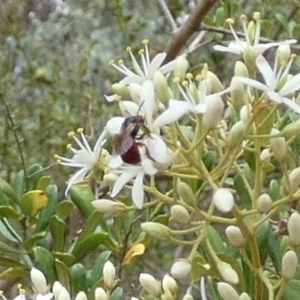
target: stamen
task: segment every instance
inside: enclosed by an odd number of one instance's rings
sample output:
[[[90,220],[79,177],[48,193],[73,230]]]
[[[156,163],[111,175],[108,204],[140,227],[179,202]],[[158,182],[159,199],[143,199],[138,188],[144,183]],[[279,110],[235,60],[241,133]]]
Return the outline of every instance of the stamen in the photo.
[[[180,77],[176,76],[175,78],[174,76],[173,83],[180,83]]]
[[[203,79],[203,75],[199,74],[197,76],[196,74],[195,80],[197,81],[201,81]]]
[[[247,21],[247,16],[244,14],[243,13],[240,17],[240,21],[244,22]]]
[[[261,16],[260,17],[260,12],[254,12],[253,17],[254,20],[259,20]]]
[[[187,79],[189,80],[193,79],[193,74],[191,73],[187,73],[186,76]]]
[[[68,150],[72,148],[72,144],[67,144],[66,147]]]
[[[131,49],[133,49],[129,46],[127,46],[126,49],[127,52],[131,52]]]
[[[149,40],[147,39],[143,39],[142,42],[142,44],[148,44],[149,42]]]
[[[140,49],[138,52],[139,56],[140,55],[144,54],[144,49]]]
[[[227,18],[225,22],[228,24],[234,24],[234,20],[232,18],[228,18],[228,20]]]
[[[78,128],[77,131],[77,133],[81,133],[85,130],[82,128]]]
[[[118,61],[118,65],[123,65],[124,63],[125,62],[121,59],[119,60]]]
[[[108,63],[109,66],[112,66],[114,64],[114,60],[112,58]]]
[[[68,137],[72,137],[76,134],[74,133],[76,132],[72,131],[68,133]]]
[[[187,87],[188,85],[188,81],[184,80],[182,83],[182,87],[183,86]]]

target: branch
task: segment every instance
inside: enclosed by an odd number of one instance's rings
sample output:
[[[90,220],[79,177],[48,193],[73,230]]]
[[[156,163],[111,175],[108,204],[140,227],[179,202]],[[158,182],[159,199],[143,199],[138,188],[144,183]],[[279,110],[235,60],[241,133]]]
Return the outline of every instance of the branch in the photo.
[[[164,62],[164,64],[174,59],[178,54],[184,46],[187,41],[194,32],[198,31],[199,26],[208,12],[218,0],[199,0],[190,15],[187,21],[174,33],[165,50],[167,56]]]

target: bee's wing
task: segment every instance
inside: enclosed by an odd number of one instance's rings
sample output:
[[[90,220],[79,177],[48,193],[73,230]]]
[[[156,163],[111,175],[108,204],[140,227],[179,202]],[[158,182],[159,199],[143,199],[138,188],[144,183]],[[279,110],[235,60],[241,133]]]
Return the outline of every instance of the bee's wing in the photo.
[[[112,145],[113,143],[113,155],[121,155],[125,153],[129,150],[133,143],[133,140],[131,136],[124,136],[117,134],[115,136],[114,134]]]

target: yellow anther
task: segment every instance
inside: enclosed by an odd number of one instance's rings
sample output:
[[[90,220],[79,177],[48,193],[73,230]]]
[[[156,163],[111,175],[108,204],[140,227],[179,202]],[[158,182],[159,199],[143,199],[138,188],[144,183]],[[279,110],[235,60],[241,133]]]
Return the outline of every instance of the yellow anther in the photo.
[[[292,58],[290,59],[294,59],[298,56],[296,55],[298,54],[292,53],[290,57]]]
[[[66,147],[68,149],[72,148],[72,144],[67,144]]]
[[[26,292],[26,290],[22,288],[19,289],[20,294],[25,294]]]
[[[247,16],[244,14],[243,13],[240,17],[240,21],[247,21]]]
[[[0,290],[0,296],[3,296],[4,293],[3,290]]]
[[[254,12],[253,17],[254,20],[259,20],[261,16],[260,13],[261,12]]]
[[[187,73],[186,76],[186,78],[190,80],[191,79],[193,78],[193,74],[191,73]]]
[[[117,95],[116,94],[115,99],[116,101],[120,101],[122,99],[121,96]]]
[[[147,39],[143,39],[142,42],[142,44],[148,44],[149,42],[149,40]]]
[[[59,164],[61,164],[61,159],[56,159],[56,163]]]
[[[131,47],[129,46],[127,46],[126,49],[127,52],[130,52],[131,51]]]
[[[72,137],[76,134],[74,133],[76,132],[72,131],[68,133],[68,137]]]
[[[200,74],[198,74],[197,76],[196,74],[195,80],[197,81],[201,81],[203,78],[204,77]]]
[[[173,78],[173,82],[176,83],[180,83],[180,77],[177,76]]]
[[[124,64],[124,62],[121,58],[118,62],[118,65],[120,65]]]
[[[77,131],[77,133],[81,133],[85,130],[83,128],[79,128],[75,131]]]
[[[182,83],[182,86],[188,86],[188,81],[184,80]]]
[[[109,66],[112,66],[114,64],[114,60],[112,58],[108,63]]]
[[[140,49],[138,52],[139,56],[140,55],[144,54],[144,49]]]
[[[201,74],[203,77],[204,79],[207,75],[208,71],[209,70],[208,65],[209,64],[205,63],[202,70]]]
[[[227,18],[226,21],[227,24],[234,24],[234,20],[231,18]]]

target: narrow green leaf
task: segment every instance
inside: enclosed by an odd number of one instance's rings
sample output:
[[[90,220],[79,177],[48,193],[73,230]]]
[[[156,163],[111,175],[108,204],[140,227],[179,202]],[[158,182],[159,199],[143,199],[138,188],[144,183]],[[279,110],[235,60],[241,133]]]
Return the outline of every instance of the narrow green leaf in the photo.
[[[275,239],[274,233],[270,226],[269,227],[269,232],[267,244],[267,250],[269,254],[270,258],[277,273],[279,274],[282,268],[282,259],[280,251],[280,248],[278,240]]]
[[[68,253],[54,252],[53,254],[55,258],[59,259],[61,261],[67,266],[69,267],[69,266],[73,265],[75,261],[75,257],[72,255]]]
[[[29,166],[27,170],[28,182],[29,183],[28,190],[32,190],[37,189],[38,184],[39,180],[44,174],[43,168],[41,165],[37,164],[32,164],[34,165]]]
[[[45,237],[47,233],[46,231],[42,231],[34,234],[26,240],[24,244],[24,248],[25,248],[27,252],[31,252],[32,248],[36,245],[36,243]]]
[[[267,249],[266,246],[268,241],[269,229],[269,223],[270,222],[266,221],[263,223],[257,228],[256,233],[256,238],[258,246],[260,257],[262,264],[263,264],[266,258],[266,253]]]
[[[214,165],[216,157],[216,155],[214,151],[209,151],[205,152],[202,156],[202,160],[204,164],[208,171],[212,171],[211,170]]]
[[[17,197],[17,201],[15,202],[19,202],[25,191],[25,187],[24,170],[20,171],[16,174],[13,185],[13,188],[15,192]]]
[[[16,202],[18,202],[18,198],[16,193],[12,186],[0,177],[0,190],[7,196],[12,199]]]
[[[43,176],[38,180],[37,185],[37,189],[44,190],[44,192],[49,184],[50,184],[51,180],[51,176]]]
[[[14,267],[18,268],[25,269],[27,268],[27,266],[18,261],[8,258],[4,257],[0,257],[0,265],[5,267],[16,268]]]
[[[69,291],[71,291],[71,280],[70,282],[71,276],[69,270],[65,264],[61,261],[59,259],[55,259],[55,267],[58,281]]]
[[[18,219],[22,216],[19,213],[10,206],[5,206],[1,205],[0,208],[0,216],[2,217],[16,219]]]
[[[3,280],[11,280],[24,277],[24,275],[25,277],[28,273],[29,272],[22,268],[12,267],[14,268],[9,268],[5,270],[5,271],[0,274],[0,279]]]
[[[61,219],[56,216],[53,216],[50,222],[50,230],[53,240],[53,247],[54,251],[61,252],[63,252],[65,243],[66,228],[66,224]]]
[[[215,251],[215,252],[222,253],[227,253],[227,249],[223,242],[223,241],[220,236],[218,232],[214,227],[210,226],[208,226],[207,235],[210,242],[212,246]]]
[[[70,200],[65,200],[58,203],[56,209],[56,214],[60,219],[64,220],[68,217],[75,206],[73,202]]]
[[[112,300],[120,300],[124,299],[123,294],[123,289],[119,287],[117,287],[113,292],[110,298]]]
[[[91,277],[90,276],[91,285],[94,286],[100,279],[102,275],[102,273],[103,267],[105,263],[109,258],[112,252],[110,251],[106,251],[102,253],[101,253],[96,260],[92,270]]]
[[[238,173],[234,178],[234,187],[239,197],[243,208],[248,209],[250,209],[252,205],[252,203],[250,195],[246,187],[242,178]]]
[[[11,225],[10,221],[5,218],[1,218],[0,221],[0,231],[2,235],[6,237],[9,241],[20,243],[22,240],[20,232],[16,232],[16,231],[12,225]]]
[[[280,185],[279,184],[275,179],[272,179],[270,183],[269,192],[270,197],[275,201],[281,199]]]
[[[71,269],[70,271],[72,280],[73,293],[76,294],[81,291],[85,291],[87,288],[87,284],[86,271],[83,265],[81,264],[75,264]]]
[[[54,258],[50,252],[45,248],[38,246],[33,249],[33,250],[35,257],[36,262],[39,268],[43,273],[47,279],[50,284],[53,284],[56,279],[56,272]]]

